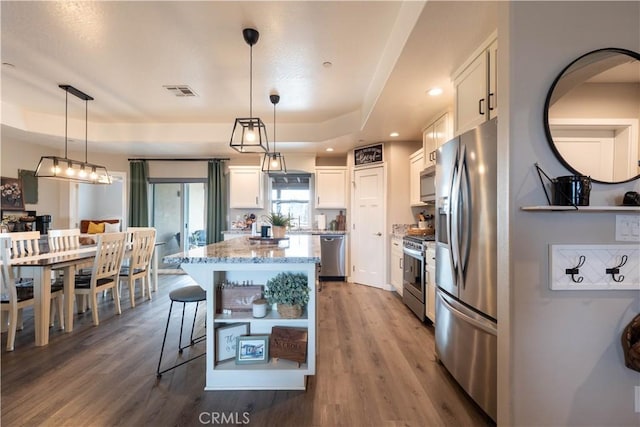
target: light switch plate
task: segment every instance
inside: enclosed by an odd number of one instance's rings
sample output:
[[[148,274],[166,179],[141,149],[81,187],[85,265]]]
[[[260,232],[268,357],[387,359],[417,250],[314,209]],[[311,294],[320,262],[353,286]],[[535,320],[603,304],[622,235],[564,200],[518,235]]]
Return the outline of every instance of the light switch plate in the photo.
[[[616,241],[631,241],[640,242],[640,215],[616,215],[616,219],[615,238]]]
[[[550,279],[549,285],[551,290],[640,290],[640,244],[612,244],[576,245],[561,245],[551,244],[549,248],[549,266]],[[606,270],[620,265],[626,255],[626,262],[618,268],[619,272],[615,274],[607,273]],[[572,269],[578,270],[572,274],[567,271]],[[581,265],[581,256],[584,260]]]

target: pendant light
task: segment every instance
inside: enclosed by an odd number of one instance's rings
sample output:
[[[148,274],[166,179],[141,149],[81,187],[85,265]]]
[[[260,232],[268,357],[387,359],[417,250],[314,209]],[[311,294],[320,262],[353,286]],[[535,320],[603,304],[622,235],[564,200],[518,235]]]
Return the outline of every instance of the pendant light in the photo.
[[[274,116],[273,121],[273,147],[274,151],[265,153],[264,156],[262,166],[262,171],[267,173],[274,172],[282,172],[286,173],[286,165],[284,157],[282,154],[276,151],[276,105],[280,101],[280,96],[276,94],[270,95],[270,100],[273,105]]]
[[[243,35],[245,41],[250,47],[250,109],[248,118],[236,118],[230,142],[230,147],[241,153],[256,153],[269,152],[268,142],[265,125],[260,118],[253,117],[252,106],[252,74],[253,64],[252,53],[253,45],[256,44],[259,38],[259,32],[252,28],[244,28]]]
[[[88,101],[94,98],[70,85],[58,85],[61,89],[65,90],[65,146],[64,157],[52,156],[42,156],[36,169],[35,176],[39,177],[73,181],[94,184],[112,184],[111,177],[105,167],[87,162],[88,122]],[[79,161],[68,158],[68,94],[70,93],[85,101],[85,157],[84,161]]]

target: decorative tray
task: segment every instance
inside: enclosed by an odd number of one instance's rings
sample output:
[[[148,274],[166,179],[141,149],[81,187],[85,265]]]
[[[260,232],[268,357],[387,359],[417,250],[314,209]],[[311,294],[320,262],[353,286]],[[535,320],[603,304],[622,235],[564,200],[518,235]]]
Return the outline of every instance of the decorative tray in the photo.
[[[250,239],[248,240],[254,241],[261,242],[259,243],[275,244],[285,240],[289,240],[289,237],[279,238],[275,238],[269,237],[265,238],[258,236],[252,236],[248,238]]]

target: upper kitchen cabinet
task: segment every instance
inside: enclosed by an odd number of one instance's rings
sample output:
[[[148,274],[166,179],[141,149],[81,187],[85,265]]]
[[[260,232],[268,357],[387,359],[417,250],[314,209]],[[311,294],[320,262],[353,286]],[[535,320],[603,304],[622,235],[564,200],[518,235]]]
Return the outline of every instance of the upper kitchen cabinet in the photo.
[[[494,32],[453,75],[455,91],[455,127],[454,134],[458,135],[477,126],[483,122],[498,116],[497,93],[497,32]]]
[[[239,208],[243,209],[248,208],[255,209],[264,207],[264,175],[259,166],[229,166],[229,176],[230,188],[229,207],[234,209]]]
[[[315,182],[316,208],[339,209],[343,209],[347,208],[347,193],[346,189],[347,181],[347,171],[346,167],[316,167]]]
[[[423,148],[425,159],[425,167],[431,166],[435,166],[435,154],[437,149],[453,137],[453,132],[452,115],[448,113],[445,113],[437,119],[437,120],[426,127],[423,132]]]
[[[420,199],[420,172],[425,168],[424,153],[423,148],[411,154],[409,158],[409,171],[410,175],[409,184],[410,206],[414,206],[422,205],[424,204]]]

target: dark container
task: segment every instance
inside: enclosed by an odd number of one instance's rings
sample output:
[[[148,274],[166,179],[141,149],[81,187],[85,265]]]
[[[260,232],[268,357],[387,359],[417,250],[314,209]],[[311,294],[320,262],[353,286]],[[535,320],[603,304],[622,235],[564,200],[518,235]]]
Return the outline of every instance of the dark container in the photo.
[[[552,205],[569,206],[588,206],[591,187],[591,178],[587,176],[570,175],[572,176],[566,176],[558,177],[552,180]]]
[[[37,232],[39,230],[41,234],[48,234],[50,227],[52,219],[51,215],[42,215],[34,217],[36,218],[35,224]]]

